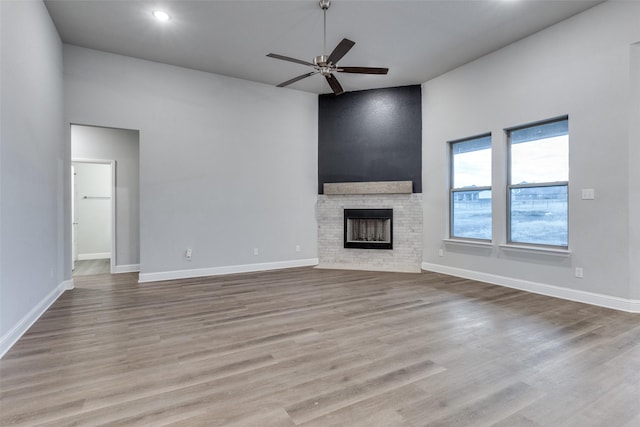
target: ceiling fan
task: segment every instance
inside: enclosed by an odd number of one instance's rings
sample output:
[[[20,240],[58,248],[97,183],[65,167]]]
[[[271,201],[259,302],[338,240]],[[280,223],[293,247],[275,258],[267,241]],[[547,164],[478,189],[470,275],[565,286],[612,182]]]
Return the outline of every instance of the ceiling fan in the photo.
[[[330,0],[320,0],[319,5],[324,14],[324,54],[314,58],[313,63],[277,54],[271,53],[267,54],[268,57],[300,64],[312,67],[314,71],[309,72],[293,78],[276,86],[279,87],[284,87],[303,79],[316,74],[320,74],[325,77],[334,94],[338,95],[344,92],[344,90],[334,74],[335,72],[362,74],[388,74],[388,68],[372,67],[346,67],[338,66],[337,63],[356,43],[348,39],[344,38],[328,56],[326,54],[326,12],[330,5]]]

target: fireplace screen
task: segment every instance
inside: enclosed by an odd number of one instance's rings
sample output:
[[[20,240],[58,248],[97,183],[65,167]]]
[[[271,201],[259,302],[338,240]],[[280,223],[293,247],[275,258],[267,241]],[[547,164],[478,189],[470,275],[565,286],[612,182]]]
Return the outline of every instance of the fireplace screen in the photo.
[[[344,248],[351,248],[378,249],[392,249],[392,244],[393,230],[392,225],[393,213],[393,209],[344,209]]]

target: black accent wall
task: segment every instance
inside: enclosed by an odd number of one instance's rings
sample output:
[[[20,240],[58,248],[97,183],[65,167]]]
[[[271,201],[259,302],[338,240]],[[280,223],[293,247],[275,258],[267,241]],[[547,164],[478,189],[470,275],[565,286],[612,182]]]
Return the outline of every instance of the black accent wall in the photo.
[[[422,164],[421,145],[422,136],[421,85],[408,86],[352,92],[348,92],[338,96],[332,95],[319,95],[318,150],[318,192],[323,195],[323,184],[340,182],[393,181],[412,180],[414,193],[421,193],[421,168]]]

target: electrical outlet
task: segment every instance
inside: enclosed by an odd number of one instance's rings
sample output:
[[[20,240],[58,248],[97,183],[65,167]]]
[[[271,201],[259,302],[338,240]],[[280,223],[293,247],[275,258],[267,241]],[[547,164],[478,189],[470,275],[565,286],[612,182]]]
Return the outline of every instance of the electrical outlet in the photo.
[[[295,251],[297,252],[301,252],[301,247],[300,245],[296,245],[295,247]]]
[[[189,261],[192,259],[192,250],[191,248],[187,248],[185,251],[185,259]]]
[[[439,249],[439,256],[442,257],[444,256],[444,251],[443,249]]]
[[[583,278],[583,268],[579,267],[576,267],[575,270],[575,277],[578,278]]]
[[[253,254],[256,256],[260,255],[259,254],[259,248],[254,248],[253,250]]]

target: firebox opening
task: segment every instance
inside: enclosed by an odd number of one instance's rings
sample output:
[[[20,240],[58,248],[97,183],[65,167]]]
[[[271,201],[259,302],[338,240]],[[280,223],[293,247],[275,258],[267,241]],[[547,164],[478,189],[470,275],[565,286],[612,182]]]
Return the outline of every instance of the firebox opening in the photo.
[[[393,249],[393,229],[392,225],[393,213],[393,209],[344,209],[344,248],[351,248],[376,249]]]

